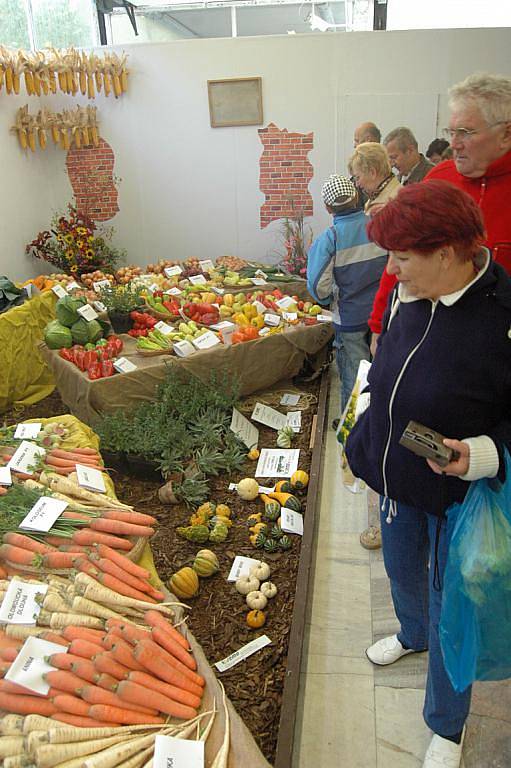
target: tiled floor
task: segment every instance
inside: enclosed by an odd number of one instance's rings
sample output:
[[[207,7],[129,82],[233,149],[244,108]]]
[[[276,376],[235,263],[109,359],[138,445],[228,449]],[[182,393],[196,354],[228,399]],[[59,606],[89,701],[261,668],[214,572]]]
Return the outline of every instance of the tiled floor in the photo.
[[[395,632],[397,626],[380,550],[369,553],[359,545],[359,534],[378,514],[373,494],[352,494],[341,483],[337,447],[333,430],[329,429],[326,440],[319,520],[316,541],[316,565],[304,650],[293,768],[420,768],[431,735],[421,717],[428,655],[409,656],[389,668],[376,668],[366,660],[363,649],[379,638]],[[511,682],[476,684],[464,750],[464,768],[511,768]],[[331,390],[329,421],[338,416],[337,388],[334,378]]]

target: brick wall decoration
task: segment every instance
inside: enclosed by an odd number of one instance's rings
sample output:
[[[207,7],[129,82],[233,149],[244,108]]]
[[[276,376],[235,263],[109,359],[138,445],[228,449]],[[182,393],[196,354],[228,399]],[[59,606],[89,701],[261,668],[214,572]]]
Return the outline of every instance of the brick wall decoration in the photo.
[[[264,149],[260,158],[260,189],[265,195],[265,200],[260,212],[260,225],[263,230],[271,221],[292,215],[291,202],[295,211],[303,210],[305,216],[313,216],[313,201],[308,189],[308,185],[313,176],[313,168],[307,156],[313,147],[313,132],[307,134],[289,133],[287,129],[280,129],[271,122],[267,127],[257,130]]]
[[[118,203],[118,195],[113,176],[114,162],[114,154],[112,148],[105,140],[100,138],[98,146],[88,146],[78,149],[73,145],[67,154],[66,163],[67,170],[75,198],[75,204],[78,212],[85,214],[95,221],[105,221],[113,218],[119,210]]]

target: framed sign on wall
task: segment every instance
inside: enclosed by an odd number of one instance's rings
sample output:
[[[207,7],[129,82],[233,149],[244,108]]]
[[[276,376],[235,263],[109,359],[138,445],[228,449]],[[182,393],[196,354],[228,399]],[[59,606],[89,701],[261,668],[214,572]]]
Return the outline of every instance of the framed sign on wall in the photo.
[[[262,77],[257,77],[217,80],[208,80],[208,95],[211,127],[219,127],[253,125],[261,125],[263,121],[262,94]]]

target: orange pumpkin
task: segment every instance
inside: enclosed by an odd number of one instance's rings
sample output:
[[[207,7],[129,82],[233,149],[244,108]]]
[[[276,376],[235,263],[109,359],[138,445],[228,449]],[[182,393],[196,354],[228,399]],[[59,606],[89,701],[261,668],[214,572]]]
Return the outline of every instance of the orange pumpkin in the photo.
[[[266,620],[266,615],[263,611],[255,609],[256,610],[252,610],[247,614],[246,621],[249,627],[253,629],[261,628],[265,624]]]

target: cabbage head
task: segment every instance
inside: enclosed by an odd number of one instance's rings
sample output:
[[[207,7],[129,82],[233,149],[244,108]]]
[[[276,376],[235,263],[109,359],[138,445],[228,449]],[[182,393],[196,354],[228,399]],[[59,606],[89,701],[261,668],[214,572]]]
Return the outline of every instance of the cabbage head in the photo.
[[[69,328],[79,320],[80,316],[77,311],[79,307],[83,306],[86,303],[84,299],[80,298],[75,298],[71,296],[66,296],[60,299],[59,299],[56,305],[56,317],[59,322]]]
[[[81,318],[71,326],[71,332],[74,343],[85,346],[87,343],[96,341],[103,336],[102,328],[96,320],[88,321],[84,318]]]
[[[54,320],[47,325],[44,332],[44,338],[45,342],[50,349],[70,348],[73,344],[73,337],[70,329],[63,325],[58,320]]]
[[[103,328],[97,320],[92,320],[87,323],[88,329],[89,338],[89,342],[94,343],[103,337]]]

